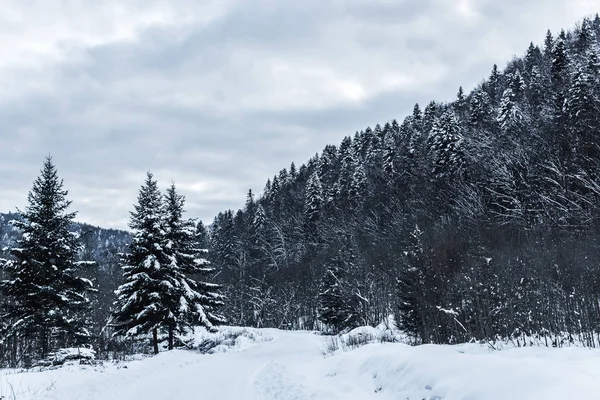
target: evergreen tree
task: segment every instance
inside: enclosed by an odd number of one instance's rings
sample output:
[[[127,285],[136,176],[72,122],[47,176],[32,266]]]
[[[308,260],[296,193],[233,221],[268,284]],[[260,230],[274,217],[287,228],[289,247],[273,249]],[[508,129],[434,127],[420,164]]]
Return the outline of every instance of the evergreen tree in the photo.
[[[433,173],[438,177],[455,175],[459,173],[464,163],[464,155],[462,151],[461,144],[462,137],[461,128],[453,112],[448,111],[438,118],[437,118],[433,126],[429,139],[433,165]]]
[[[319,320],[332,328],[337,332],[353,328],[360,324],[359,312],[361,300],[357,293],[357,288],[353,287],[350,282],[350,274],[355,262],[352,252],[349,248],[345,247],[338,251],[336,255],[327,265],[326,271],[321,283],[321,289],[319,295]]]
[[[550,30],[548,29],[545,37],[544,44],[544,53],[543,53],[545,60],[549,63],[551,62],[552,58],[552,53],[554,46],[554,39],[552,34]]]
[[[166,271],[172,262],[172,258],[168,251],[168,244],[164,224],[165,211],[163,205],[162,196],[152,174],[148,171],[145,182],[138,193],[138,203],[134,207],[129,225],[133,232],[132,242],[129,246],[129,253],[124,255],[121,264],[125,283],[118,287],[114,314],[110,325],[115,328],[114,335],[136,336],[152,332],[153,352],[158,354],[158,331],[162,328],[166,328],[165,323],[173,323],[175,317],[169,307],[169,297],[167,293],[169,286],[163,279]]]
[[[29,356],[46,357],[54,348],[81,344],[89,338],[89,334],[79,313],[87,307],[89,301],[85,293],[91,289],[91,282],[79,276],[85,263],[76,261],[76,256],[81,247],[79,240],[70,230],[77,212],[67,212],[72,202],[66,199],[68,191],[63,188],[63,182],[59,178],[51,157],[47,157],[40,175],[34,182],[31,190],[28,195],[28,205],[13,225],[22,232],[22,237],[10,251],[13,258],[3,266],[10,278],[0,283],[0,288],[6,299],[4,319],[8,323],[2,333],[3,341],[11,337],[18,342]]]
[[[396,146],[394,134],[391,128],[387,132],[384,141],[383,167],[383,170],[388,178],[390,183],[392,183],[395,177],[396,171],[394,163],[397,151]]]
[[[209,234],[208,230],[202,221],[201,220],[197,222],[196,231],[196,240],[200,249],[207,249],[209,246],[210,241]]]
[[[539,115],[541,105],[544,103],[544,96],[546,89],[544,78],[540,70],[537,66],[534,66],[531,71],[530,76],[530,81],[528,89],[528,100],[532,107],[534,115]]]
[[[354,171],[350,187],[349,196],[350,203],[354,206],[359,207],[363,204],[367,195],[367,178],[366,174],[365,169],[362,164],[357,164],[354,169]]]
[[[504,133],[510,133],[519,132],[524,125],[524,116],[517,102],[513,91],[508,87],[503,94],[498,116],[498,122],[501,128]]]
[[[307,185],[305,197],[304,212],[307,228],[310,231],[312,235],[316,235],[316,226],[320,218],[322,205],[324,200],[323,194],[323,190],[320,179],[318,175],[318,171],[315,171],[310,178]]]
[[[501,75],[496,64],[494,64],[487,84],[488,92],[493,104],[497,104],[499,97],[501,93]]]
[[[183,218],[185,197],[177,193],[173,183],[167,190],[165,198],[165,226],[166,251],[170,258],[170,264],[163,266],[162,283],[168,303],[169,313],[168,318],[163,322],[169,333],[168,349],[173,349],[174,332],[185,334],[192,326],[200,325],[210,330],[214,329],[213,325],[225,322],[224,318],[217,313],[217,309],[223,305],[223,296],[219,293],[220,285],[193,279],[202,277],[214,271],[209,262],[202,256],[203,250],[198,248],[194,235],[194,220]]]
[[[485,91],[481,89],[476,89],[473,93],[470,100],[470,114],[469,121],[471,126],[479,128],[489,125],[489,123],[491,120],[492,110],[490,97]]]
[[[422,340],[426,339],[426,334],[424,330],[426,314],[426,307],[424,303],[424,299],[426,284],[425,278],[427,265],[423,249],[422,236],[422,232],[417,225],[410,235],[409,244],[405,256],[406,264],[403,269],[399,272],[397,298],[397,306],[395,317],[398,328]]]
[[[454,103],[454,108],[458,115],[464,115],[464,113],[467,107],[467,102],[462,86],[460,86],[457,93],[457,97],[455,102]]]

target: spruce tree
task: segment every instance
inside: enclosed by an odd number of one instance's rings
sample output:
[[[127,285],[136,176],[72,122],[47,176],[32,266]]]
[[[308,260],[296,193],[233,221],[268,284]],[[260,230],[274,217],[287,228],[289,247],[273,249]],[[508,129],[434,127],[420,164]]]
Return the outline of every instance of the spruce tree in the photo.
[[[316,235],[316,226],[320,218],[322,205],[324,200],[323,191],[320,179],[318,175],[318,171],[314,171],[309,179],[306,190],[304,208],[304,215],[307,228],[312,235]]]
[[[464,163],[464,155],[461,146],[462,137],[461,128],[453,112],[448,111],[435,120],[429,139],[433,165],[433,172],[437,177],[452,176],[459,173]]]
[[[322,279],[321,288],[319,295],[319,320],[329,326],[336,332],[338,332],[356,327],[360,324],[359,312],[361,300],[357,293],[357,288],[353,287],[350,282],[350,277],[355,261],[352,251],[349,248],[345,247],[338,251],[336,255],[327,265],[325,274]]]
[[[193,220],[183,218],[185,197],[177,193],[174,183],[168,188],[165,198],[165,216],[164,226],[166,242],[166,252],[170,259],[170,264],[163,266],[163,286],[167,299],[169,312],[168,317],[163,323],[168,331],[169,337],[168,345],[169,349],[173,348],[174,333],[186,334],[193,326],[200,325],[212,331],[214,324],[224,323],[224,318],[216,312],[223,304],[223,296],[219,293],[220,285],[194,279],[207,275],[214,271],[210,264],[202,255],[206,250],[198,248],[194,235],[195,224]]]
[[[417,225],[410,235],[408,242],[408,247],[405,253],[405,264],[402,270],[399,272],[397,298],[397,306],[395,316],[395,320],[398,328],[419,339],[426,340],[425,325],[425,319],[427,314],[425,301],[424,303],[426,284],[426,272],[427,265],[423,247],[422,238],[423,233]]]
[[[489,124],[489,122],[491,119],[492,110],[490,97],[484,90],[480,89],[476,89],[473,93],[470,100],[470,115],[469,119],[470,125],[476,128],[480,128]]]
[[[71,202],[67,199],[68,191],[63,188],[63,181],[59,178],[51,157],[47,157],[40,175],[34,182],[31,190],[28,195],[28,205],[13,224],[22,232],[22,236],[10,251],[13,258],[5,264],[4,268],[10,277],[0,283],[0,288],[6,300],[4,306],[3,321],[10,321],[2,332],[3,341],[9,338],[21,343],[21,348],[30,353],[23,355],[44,358],[53,349],[82,343],[90,337],[79,313],[87,307],[89,301],[85,294],[92,286],[90,281],[79,276],[83,266],[89,263],[75,261],[80,247],[80,242],[70,229],[77,212],[68,212]]]
[[[172,321],[174,317],[171,312],[166,291],[168,287],[163,278],[165,270],[173,261],[167,251],[167,241],[164,225],[164,210],[161,192],[152,174],[148,171],[145,182],[138,193],[138,203],[134,207],[129,225],[133,232],[132,240],[129,246],[129,252],[122,257],[121,264],[125,283],[118,287],[113,317],[110,325],[115,328],[114,335],[136,336],[152,332],[153,352],[158,354],[158,332],[160,328],[164,327],[165,321]]]

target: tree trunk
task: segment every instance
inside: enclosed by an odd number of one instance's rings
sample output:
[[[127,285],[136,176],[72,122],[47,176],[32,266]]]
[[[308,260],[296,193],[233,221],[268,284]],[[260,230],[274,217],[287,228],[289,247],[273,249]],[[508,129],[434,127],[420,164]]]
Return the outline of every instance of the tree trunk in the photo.
[[[173,327],[169,327],[168,347],[168,350],[173,350],[174,333],[173,330],[174,330]]]
[[[156,326],[154,329],[153,327],[153,342],[154,354],[158,354],[159,353],[158,342],[158,334]]]

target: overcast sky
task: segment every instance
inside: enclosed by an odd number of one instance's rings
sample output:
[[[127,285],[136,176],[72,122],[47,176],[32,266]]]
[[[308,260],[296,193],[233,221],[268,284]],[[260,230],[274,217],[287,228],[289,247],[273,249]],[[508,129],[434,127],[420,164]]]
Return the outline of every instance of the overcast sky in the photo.
[[[242,206],[249,187],[260,194],[267,179],[294,160],[298,166],[329,143],[339,144],[343,136],[394,118],[403,119],[417,102],[452,100],[460,84],[468,91],[486,76],[495,62],[502,66],[515,54],[522,55],[530,41],[542,44],[546,29],[570,28],[584,16],[597,12],[598,0],[259,0],[85,1],[3,0],[0,13],[0,212],[25,206],[27,193],[47,154],[52,155],[81,221],[106,227],[124,228],[146,171],[152,170],[163,189],[173,180],[187,199],[188,215],[210,222],[218,211]]]

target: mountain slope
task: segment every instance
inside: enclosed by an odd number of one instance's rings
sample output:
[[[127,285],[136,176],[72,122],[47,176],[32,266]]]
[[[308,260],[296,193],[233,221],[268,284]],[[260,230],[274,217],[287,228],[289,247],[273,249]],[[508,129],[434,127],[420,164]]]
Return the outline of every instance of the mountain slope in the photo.
[[[510,61],[503,70],[494,66],[489,77],[468,94],[460,88],[454,103],[429,102],[423,109],[419,105],[400,123],[395,120],[346,136],[338,146],[330,145],[299,168],[293,164],[270,179],[258,200],[250,192],[244,209],[219,213],[210,229],[212,262],[223,271],[218,277],[229,287],[227,313],[232,324],[319,329],[320,294],[328,289],[322,277],[340,249],[349,249],[344,263],[349,271],[342,284],[346,303],[358,301],[356,323],[375,325],[393,311],[402,327],[420,341],[442,343],[511,336],[520,339],[526,332],[552,336],[565,332],[584,337],[592,346],[600,319],[598,296],[600,241],[600,150],[598,132],[600,125],[600,16],[585,20],[570,32],[548,33],[543,46],[530,45],[525,54]]]

